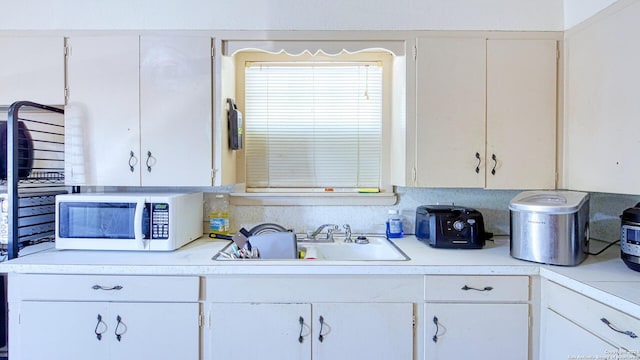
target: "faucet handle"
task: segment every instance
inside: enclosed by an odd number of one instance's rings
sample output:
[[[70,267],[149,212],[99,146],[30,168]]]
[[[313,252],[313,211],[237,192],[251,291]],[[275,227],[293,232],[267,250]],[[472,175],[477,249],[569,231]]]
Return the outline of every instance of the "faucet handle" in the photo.
[[[350,225],[348,224],[344,224],[343,227],[345,230],[345,237],[344,242],[349,243],[353,242],[353,240],[351,238],[351,234],[352,234]]]
[[[327,229],[327,233],[326,240],[329,241],[334,241],[333,234],[335,228],[329,228]],[[337,226],[336,227],[337,229]]]

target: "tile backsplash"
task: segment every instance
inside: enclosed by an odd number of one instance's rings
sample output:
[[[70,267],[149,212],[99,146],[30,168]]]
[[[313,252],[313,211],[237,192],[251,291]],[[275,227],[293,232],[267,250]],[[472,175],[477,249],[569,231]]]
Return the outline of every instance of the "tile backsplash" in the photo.
[[[452,189],[433,189],[398,187],[397,191],[399,199],[398,204],[391,206],[231,206],[231,228],[233,232],[242,227],[249,228],[261,223],[276,223],[300,233],[314,229],[321,224],[332,223],[340,225],[348,223],[355,234],[360,232],[369,233],[384,233],[388,208],[400,210],[404,218],[406,233],[414,233],[415,211],[417,207],[423,205],[446,204],[475,208],[483,214],[486,230],[497,235],[509,235],[509,213],[508,206],[511,199],[521,191],[515,190]],[[592,238],[609,242],[619,239],[620,218],[623,210],[640,202],[640,196],[599,193],[590,193],[590,225]],[[211,208],[215,193],[205,193],[205,217]],[[231,188],[224,187],[212,189],[217,192],[230,192]]]

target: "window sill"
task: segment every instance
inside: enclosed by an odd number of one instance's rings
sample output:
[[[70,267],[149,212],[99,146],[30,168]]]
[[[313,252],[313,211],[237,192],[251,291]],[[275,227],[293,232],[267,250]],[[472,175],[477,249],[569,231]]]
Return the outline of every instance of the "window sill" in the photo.
[[[382,193],[257,193],[235,192],[230,194],[230,204],[238,206],[258,206],[262,205],[281,206],[305,206],[314,205],[347,206],[360,205],[373,206],[377,205],[384,206],[395,205],[397,202],[397,196],[394,192]]]

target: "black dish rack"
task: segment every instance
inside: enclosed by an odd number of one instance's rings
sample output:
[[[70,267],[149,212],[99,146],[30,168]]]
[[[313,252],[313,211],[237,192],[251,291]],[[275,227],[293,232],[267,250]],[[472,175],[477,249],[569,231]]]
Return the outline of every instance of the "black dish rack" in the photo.
[[[8,259],[17,258],[20,250],[26,246],[46,241],[53,241],[55,232],[55,195],[68,192],[64,179],[64,137],[64,109],[27,101],[20,101],[12,104],[8,109],[6,128],[6,148],[1,150],[6,169],[2,170],[0,180],[1,187],[0,202],[3,206],[0,210],[0,239],[4,239],[0,245],[0,250],[5,251]]]

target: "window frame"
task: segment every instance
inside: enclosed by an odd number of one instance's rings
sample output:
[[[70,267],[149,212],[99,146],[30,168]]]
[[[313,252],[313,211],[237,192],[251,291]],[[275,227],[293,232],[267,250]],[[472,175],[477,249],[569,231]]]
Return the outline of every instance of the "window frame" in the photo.
[[[321,51],[312,54],[308,51],[295,55],[291,55],[283,51],[272,53],[254,49],[236,52],[233,56],[233,60],[235,71],[235,99],[239,110],[244,113],[245,73],[245,63],[250,62],[261,62],[265,61],[282,62],[297,60],[302,61],[361,61],[381,63],[383,68],[381,155],[379,192],[333,191],[292,189],[288,191],[279,190],[259,192],[248,191],[245,184],[246,174],[246,166],[244,149],[236,150],[236,173],[237,183],[234,190],[231,194],[231,203],[237,205],[394,205],[397,201],[397,196],[391,183],[391,145],[392,117],[393,66],[394,54],[390,51],[377,48],[349,53],[344,51],[336,55],[328,55]]]

